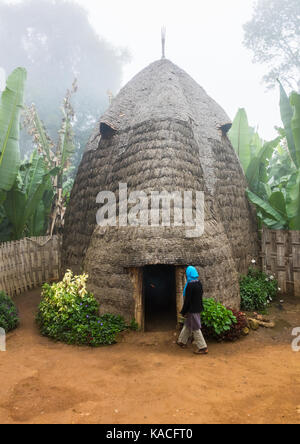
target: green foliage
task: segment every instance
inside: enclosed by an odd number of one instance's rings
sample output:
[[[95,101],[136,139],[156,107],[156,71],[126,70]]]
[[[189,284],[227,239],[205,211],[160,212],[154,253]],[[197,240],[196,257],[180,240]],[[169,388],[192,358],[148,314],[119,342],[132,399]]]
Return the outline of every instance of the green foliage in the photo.
[[[3,206],[8,220],[11,226],[10,239],[19,239],[24,236],[37,236],[44,235],[47,228],[47,219],[54,193],[50,177],[56,173],[56,168],[48,172],[42,157],[38,153],[35,149],[29,161],[25,161],[21,166],[13,188],[8,193]]]
[[[34,106],[26,109],[26,117],[24,122],[33,138],[35,148],[29,160],[25,160],[17,170],[17,175],[14,183],[10,190],[4,194],[0,192],[0,241],[16,240],[26,236],[41,236],[47,233],[52,235],[56,225],[62,226],[63,222],[66,204],[69,198],[72,187],[73,181],[68,175],[72,168],[70,164],[70,159],[75,149],[72,125],[74,115],[71,103],[71,97],[77,88],[75,82],[71,91],[67,91],[61,111],[63,116],[57,145],[54,150],[54,143],[49,137],[43,124],[38,115]]]
[[[138,331],[139,329],[139,325],[136,321],[135,319],[132,319],[129,325],[129,328],[134,331]]]
[[[73,127],[75,119],[74,111],[71,102],[72,97],[77,91],[77,84],[76,79],[72,85],[71,90],[67,90],[61,109],[62,115],[61,127],[58,133],[58,142],[56,143],[50,137],[34,105],[26,109],[24,124],[32,137],[35,145],[48,171],[56,171],[51,176],[53,194],[47,194],[48,202],[50,203],[47,234],[51,235],[55,232],[62,232],[65,210],[71,191],[74,182],[69,174],[75,169],[71,165],[71,159],[75,151],[75,147]]]
[[[235,117],[231,128],[228,134],[228,136],[240,160],[244,170],[246,172],[251,160],[251,149],[250,145],[252,137],[253,130],[249,127],[247,115],[245,109],[239,109]]]
[[[204,310],[201,315],[201,319],[204,326],[205,327],[213,332],[217,337],[230,330],[232,325],[237,322],[237,321],[231,310],[227,309],[224,305],[210,298],[210,299],[203,299]]]
[[[23,105],[25,84],[27,74],[25,68],[18,68],[7,78],[7,85],[5,91],[2,93],[0,101],[0,190],[9,191],[12,187],[18,172],[20,160],[20,149],[19,145],[20,129],[20,118]]]
[[[42,294],[42,298],[36,319],[42,334],[55,340],[65,342],[69,344],[96,346],[115,343],[118,334],[127,328],[125,321],[121,316],[106,314],[99,317],[99,305],[93,294],[89,293],[86,288],[87,275],[73,276],[72,272],[68,271],[61,282],[50,285],[44,283]]]
[[[250,142],[250,162],[245,163],[245,158],[249,159],[249,142],[245,143],[245,139],[241,131],[234,137],[230,136],[233,145],[240,157],[248,183],[247,197],[256,207],[259,224],[272,229],[281,229],[300,230],[300,112],[300,95],[295,92],[291,93],[290,100],[280,82],[280,108],[284,129],[278,129],[279,137],[272,141],[263,143],[255,132]],[[243,132],[250,135],[252,130],[248,125],[245,111],[242,115],[244,121]],[[235,121],[241,120],[241,109],[236,116]]]
[[[0,291],[0,327],[4,329],[6,333],[16,328],[17,327],[19,322],[17,310],[15,305],[11,298],[6,295],[3,291]]]
[[[241,304],[242,309],[248,311],[261,311],[265,310],[268,305],[276,296],[278,292],[278,282],[273,276],[269,276],[263,272],[254,268],[250,268],[247,276],[242,276],[240,280]]]

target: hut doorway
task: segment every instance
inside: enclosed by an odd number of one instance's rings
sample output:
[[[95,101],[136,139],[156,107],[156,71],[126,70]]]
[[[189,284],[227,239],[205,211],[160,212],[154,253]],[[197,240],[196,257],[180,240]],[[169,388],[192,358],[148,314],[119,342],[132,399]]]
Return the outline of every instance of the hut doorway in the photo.
[[[143,268],[143,295],[144,317],[144,327],[145,331],[160,331],[173,329],[176,327],[177,319],[176,294],[176,281],[175,266],[159,265],[147,266]]]

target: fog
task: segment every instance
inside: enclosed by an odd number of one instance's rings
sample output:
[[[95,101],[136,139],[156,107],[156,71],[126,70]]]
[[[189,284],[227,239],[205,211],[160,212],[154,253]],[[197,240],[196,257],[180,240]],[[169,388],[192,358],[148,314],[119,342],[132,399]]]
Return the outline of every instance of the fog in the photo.
[[[185,70],[222,106],[232,119],[240,107],[246,108],[251,126],[258,127],[262,137],[269,139],[276,135],[274,125],[281,125],[279,110],[279,93],[277,88],[267,91],[261,80],[266,67],[252,63],[252,55],[243,45],[243,24],[252,17],[253,0],[209,0],[188,0],[184,2],[177,0],[109,0],[76,0],[65,2],[61,0],[38,0],[10,1],[0,0],[0,43],[1,51],[0,64],[8,73],[16,66],[24,66],[28,69],[27,102],[35,102],[52,135],[57,131],[59,117],[58,109],[66,88],[70,86],[74,77],[78,77],[79,89],[76,97],[77,131],[81,151],[95,121],[108,105],[108,95],[117,93],[120,87],[147,65],[161,56],[160,29],[164,24],[167,28],[166,56]],[[0,69],[0,86],[3,81],[3,74]]]
[[[277,88],[269,92],[261,80],[266,71],[266,67],[252,62],[253,54],[242,45],[244,35],[243,24],[252,18],[254,0],[188,0],[184,2],[177,0],[111,0],[107,2],[96,0],[75,0],[88,10],[91,23],[96,31],[107,38],[111,43],[127,47],[131,55],[131,63],[124,67],[123,84],[148,64],[161,56],[160,29],[163,24],[167,27],[166,56],[186,71],[222,106],[232,119],[240,106],[246,108],[250,123],[254,127],[258,126],[260,134],[267,140],[276,136],[275,125],[281,125],[279,109],[279,93]]]
[[[90,24],[85,10],[75,3],[60,1],[55,2],[47,0],[27,0],[23,2],[0,2],[0,62],[7,75],[18,66],[24,66],[29,74],[26,85],[26,104],[35,103],[39,114],[47,128],[51,137],[55,139],[60,126],[61,117],[60,106],[67,89],[71,87],[73,80],[77,78],[79,88],[74,98],[74,106],[76,114],[76,123],[75,128],[77,147],[78,160],[95,123],[99,116],[106,108],[109,102],[109,94],[115,94],[120,88],[122,76],[122,67],[128,57],[126,52],[114,47],[106,40],[98,36]],[[21,143],[22,154],[28,154],[32,148],[31,139],[23,132]]]

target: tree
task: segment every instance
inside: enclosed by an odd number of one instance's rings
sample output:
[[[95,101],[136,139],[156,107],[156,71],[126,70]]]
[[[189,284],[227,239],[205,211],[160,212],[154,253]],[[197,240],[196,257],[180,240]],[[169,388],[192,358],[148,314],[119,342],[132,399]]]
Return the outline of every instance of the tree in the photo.
[[[17,66],[24,66],[28,72],[26,103],[30,104],[34,102],[41,118],[44,122],[52,138],[56,138],[60,123],[60,116],[59,107],[61,98],[76,76],[78,82],[78,93],[75,99],[74,104],[76,119],[74,130],[77,143],[77,162],[97,119],[108,104],[107,91],[117,92],[121,82],[122,67],[127,57],[126,52],[114,48],[108,43],[99,37],[90,25],[86,11],[78,5],[65,0],[27,0],[19,3],[0,3],[0,47],[5,49],[1,51],[0,64],[8,73]],[[26,140],[24,131],[21,147],[27,141],[27,150],[32,145],[29,136]]]
[[[274,87],[276,84],[276,79],[280,79],[282,83],[292,89],[296,88],[300,90],[300,0],[258,0],[254,10],[253,19],[244,25],[245,34],[244,41],[244,45],[254,53],[254,62],[267,64],[269,69],[268,74],[264,76],[264,80],[269,87]]]

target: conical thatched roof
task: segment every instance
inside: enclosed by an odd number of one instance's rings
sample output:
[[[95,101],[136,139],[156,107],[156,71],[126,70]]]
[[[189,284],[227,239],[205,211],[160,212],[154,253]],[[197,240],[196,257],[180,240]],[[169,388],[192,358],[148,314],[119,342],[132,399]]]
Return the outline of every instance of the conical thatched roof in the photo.
[[[171,264],[184,267],[189,264],[197,266],[204,284],[206,294],[235,307],[239,304],[238,273],[246,271],[250,261],[257,253],[257,237],[256,226],[251,209],[245,196],[246,181],[238,159],[227,137],[223,135],[219,127],[230,121],[224,112],[189,75],[168,60],[160,60],[150,65],[135,77],[122,89],[100,121],[101,138],[97,137],[98,127],[89,142],[78,172],[67,213],[63,246],[65,266],[75,269],[83,268],[89,273],[91,290],[102,300],[104,310],[121,313],[132,319],[133,307],[133,285],[127,269],[151,264]],[[205,191],[205,233],[201,238],[187,239],[184,228],[146,227],[103,228],[96,225],[96,213],[100,206],[96,204],[96,195],[103,190],[118,192],[119,183],[128,183],[128,191],[182,191],[186,190]]]

